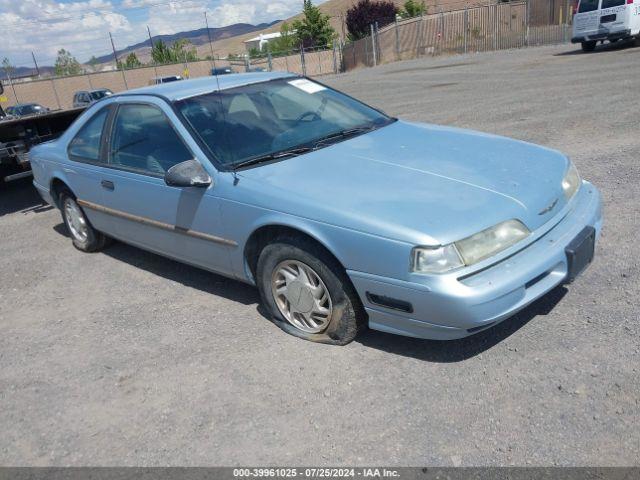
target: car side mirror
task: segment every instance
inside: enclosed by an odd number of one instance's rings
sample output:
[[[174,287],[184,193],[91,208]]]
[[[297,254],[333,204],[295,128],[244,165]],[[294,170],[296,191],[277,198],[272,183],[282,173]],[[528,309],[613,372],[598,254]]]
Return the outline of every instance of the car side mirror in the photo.
[[[177,187],[206,187],[212,184],[212,179],[197,160],[188,160],[172,166],[169,170],[166,171],[164,178],[166,185]]]

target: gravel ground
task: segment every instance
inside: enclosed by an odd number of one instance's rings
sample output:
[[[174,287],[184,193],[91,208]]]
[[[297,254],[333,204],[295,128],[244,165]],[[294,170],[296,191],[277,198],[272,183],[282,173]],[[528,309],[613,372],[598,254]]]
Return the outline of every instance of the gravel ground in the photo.
[[[83,254],[72,248],[57,211],[40,205],[28,181],[16,184],[0,194],[0,465],[190,465],[283,464],[496,465],[640,465],[639,260],[640,143],[637,96],[640,86],[640,48],[615,48],[583,56],[572,45],[404,62],[329,78],[324,81],[402,118],[466,127],[515,137],[558,148],[571,155],[583,176],[602,189],[607,219],[594,264],[571,287],[559,288],[506,323],[471,338],[450,342],[420,341],[370,331],[345,348],[308,343],[284,334],[263,317],[255,289],[119,243],[100,254]]]

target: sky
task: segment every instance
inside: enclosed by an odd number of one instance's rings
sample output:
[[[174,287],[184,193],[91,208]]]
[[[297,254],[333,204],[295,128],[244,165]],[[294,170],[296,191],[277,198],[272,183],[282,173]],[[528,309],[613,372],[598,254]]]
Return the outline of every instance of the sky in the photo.
[[[53,65],[58,49],[65,48],[82,62],[86,61],[93,55],[99,56],[111,52],[109,32],[113,35],[115,46],[119,49],[144,40],[147,36],[146,25],[150,27],[152,35],[176,33],[204,27],[204,12],[207,12],[210,27],[220,27],[236,23],[246,23],[257,24],[287,18],[300,12],[303,0],[46,0],[0,0],[0,59],[7,57],[13,66],[33,66],[31,51],[40,65]],[[326,0],[317,0],[313,3],[319,4]]]

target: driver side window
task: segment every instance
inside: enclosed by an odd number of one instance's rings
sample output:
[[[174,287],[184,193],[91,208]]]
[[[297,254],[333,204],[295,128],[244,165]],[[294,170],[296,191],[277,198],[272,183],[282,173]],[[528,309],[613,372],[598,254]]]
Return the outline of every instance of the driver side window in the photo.
[[[169,120],[160,109],[154,106],[145,104],[124,104],[119,107],[113,127],[110,156],[110,162],[112,166],[161,177],[170,168],[175,165],[194,158],[193,154],[187,148],[172,126]]]

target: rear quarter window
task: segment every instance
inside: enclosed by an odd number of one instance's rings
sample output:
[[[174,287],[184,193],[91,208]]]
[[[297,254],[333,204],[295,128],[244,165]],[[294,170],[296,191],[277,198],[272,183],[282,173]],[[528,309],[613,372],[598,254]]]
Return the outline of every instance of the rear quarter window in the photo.
[[[626,0],[602,0],[602,4],[601,8],[604,9],[614,7],[621,6],[625,4]]]
[[[594,11],[598,9],[598,5],[600,0],[581,0],[579,6],[578,13],[582,13]]]

